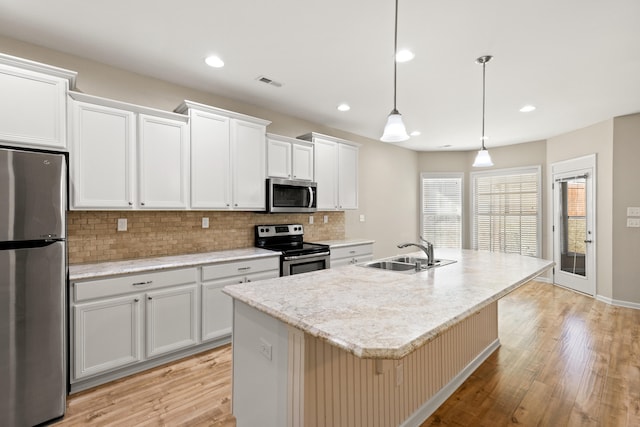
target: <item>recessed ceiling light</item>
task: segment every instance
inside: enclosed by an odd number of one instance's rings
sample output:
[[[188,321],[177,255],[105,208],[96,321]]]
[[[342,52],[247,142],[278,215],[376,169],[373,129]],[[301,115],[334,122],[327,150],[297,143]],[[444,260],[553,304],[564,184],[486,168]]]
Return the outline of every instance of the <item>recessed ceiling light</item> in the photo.
[[[410,61],[415,58],[415,54],[414,53],[407,49],[402,49],[396,53],[396,61],[399,62],[406,62]]]
[[[350,110],[351,108],[348,104],[344,103],[342,103],[336,108],[340,111],[341,111],[345,112]]]
[[[213,56],[209,56],[205,59],[205,63],[211,67],[216,68],[222,68],[224,65],[224,61],[220,58],[218,56],[212,55]]]
[[[531,112],[535,110],[536,108],[535,106],[531,105],[525,105],[518,111],[523,112]]]
[[[421,135],[421,132],[416,130],[417,131],[413,131],[409,134],[412,136],[417,136]]]

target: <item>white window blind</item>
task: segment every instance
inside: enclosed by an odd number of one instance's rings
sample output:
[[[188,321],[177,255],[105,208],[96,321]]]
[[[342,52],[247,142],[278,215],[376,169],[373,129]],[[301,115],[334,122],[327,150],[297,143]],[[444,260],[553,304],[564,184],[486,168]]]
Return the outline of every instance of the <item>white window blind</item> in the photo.
[[[463,174],[437,174],[421,173],[422,195],[421,205],[422,231],[422,236],[437,248],[462,248],[462,192]]]
[[[540,255],[541,217],[541,197],[540,192],[541,170],[539,166],[514,170],[496,171],[472,173],[473,199],[473,248],[477,250],[485,250],[498,252],[517,253],[536,257]]]

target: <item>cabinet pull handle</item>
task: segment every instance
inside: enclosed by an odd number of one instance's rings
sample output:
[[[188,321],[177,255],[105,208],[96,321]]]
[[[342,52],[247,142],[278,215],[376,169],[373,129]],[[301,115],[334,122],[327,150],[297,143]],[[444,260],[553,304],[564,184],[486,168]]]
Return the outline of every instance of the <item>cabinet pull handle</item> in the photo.
[[[349,251],[350,254],[354,254],[357,252],[354,250]]]
[[[247,267],[238,267],[238,269],[236,270],[241,271],[247,271],[251,269],[251,267],[249,266],[245,266]]]
[[[138,282],[131,284],[134,286],[140,286],[149,285],[153,283],[153,281],[151,280],[148,281]]]

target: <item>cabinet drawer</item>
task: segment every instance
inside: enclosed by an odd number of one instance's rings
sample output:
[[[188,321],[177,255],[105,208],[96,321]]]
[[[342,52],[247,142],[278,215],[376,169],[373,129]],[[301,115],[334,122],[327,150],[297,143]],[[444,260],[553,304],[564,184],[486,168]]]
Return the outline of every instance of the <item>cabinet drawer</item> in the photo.
[[[373,249],[372,244],[361,244],[363,245],[358,245],[335,248],[331,248],[331,259],[338,259],[345,258],[356,257],[364,255],[370,255],[373,253]]]
[[[280,261],[279,257],[273,257],[258,259],[254,259],[243,261],[237,261],[207,265],[202,268],[202,280],[204,281],[239,275],[246,275],[258,272],[273,270],[279,270]]]
[[[74,283],[73,294],[75,302],[78,302],[102,297],[119,295],[144,290],[155,289],[164,287],[192,283],[197,281],[197,268],[182,269],[129,275],[105,279],[101,279],[83,282],[78,282]]]

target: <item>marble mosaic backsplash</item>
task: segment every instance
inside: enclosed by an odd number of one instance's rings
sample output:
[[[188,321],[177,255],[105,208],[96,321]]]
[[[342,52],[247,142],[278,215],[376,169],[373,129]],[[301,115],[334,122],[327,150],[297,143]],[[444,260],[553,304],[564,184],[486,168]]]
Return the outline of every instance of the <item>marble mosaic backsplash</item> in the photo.
[[[254,247],[254,226],[260,224],[275,224],[298,223],[303,224],[305,233],[305,241],[314,241],[343,239],[345,234],[345,219],[344,212],[318,212],[314,214],[314,224],[309,224],[309,214],[266,214],[251,212],[217,211],[69,211],[67,215],[68,235],[68,259],[70,264],[88,263],[185,254]],[[117,231],[117,222],[119,218],[127,218],[127,231]],[[209,228],[202,229],[202,217],[209,218]],[[323,221],[325,214],[328,219],[327,224]]]

